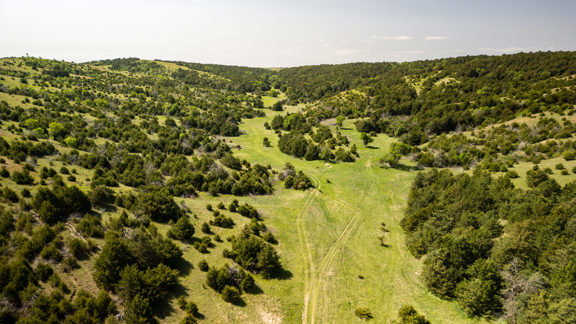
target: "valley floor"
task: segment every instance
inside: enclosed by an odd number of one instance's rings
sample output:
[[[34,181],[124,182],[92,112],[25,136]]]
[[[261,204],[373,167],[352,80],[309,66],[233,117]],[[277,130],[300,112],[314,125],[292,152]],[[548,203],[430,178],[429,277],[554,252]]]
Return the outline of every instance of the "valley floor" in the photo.
[[[378,160],[393,139],[380,134],[369,147],[364,147],[350,120],[346,122],[342,131],[358,148],[361,157],[354,163],[329,164],[322,161],[306,161],[290,157],[280,152],[277,147],[264,147],[262,143],[264,136],[277,143],[275,132],[263,128],[264,121],[270,121],[275,112],[268,112],[268,117],[245,120],[241,127],[245,134],[229,140],[240,146],[234,154],[252,163],[269,164],[276,169],[283,169],[286,162],[292,163],[297,170],[302,170],[314,180],[316,188],[304,192],[277,188],[274,195],[242,198],[241,202],[248,202],[263,213],[266,224],[273,229],[280,243],[281,260],[286,272],[280,279],[257,281],[265,294],[244,297],[248,305],[241,307],[215,302],[216,294],[210,290],[191,292],[191,296],[202,295],[206,300],[196,299],[208,322],[319,323],[346,323],[363,322],[354,315],[355,308],[367,307],[374,316],[373,322],[386,323],[396,319],[399,307],[409,303],[434,323],[454,323],[471,322],[455,303],[444,301],[427,292],[419,278],[421,263],[408,252],[404,240],[405,236],[399,225],[412,181],[418,171],[406,160],[403,168],[387,169],[378,167]],[[202,209],[207,203],[230,202],[234,197],[212,197],[204,194],[197,198],[184,200],[194,209]],[[382,222],[390,232],[384,234],[384,247],[380,242]]]

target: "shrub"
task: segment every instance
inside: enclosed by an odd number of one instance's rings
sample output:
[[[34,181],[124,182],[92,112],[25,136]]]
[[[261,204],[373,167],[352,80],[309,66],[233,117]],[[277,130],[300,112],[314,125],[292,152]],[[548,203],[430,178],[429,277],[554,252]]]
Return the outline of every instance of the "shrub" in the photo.
[[[204,254],[209,253],[208,248],[209,247],[205,244],[200,242],[195,242],[193,246],[195,246],[193,247],[199,251],[199,252]]]
[[[59,249],[57,249],[54,245],[50,245],[48,246],[47,246],[41,251],[40,256],[42,259],[48,260],[52,260],[58,262],[62,261],[62,255]]]
[[[230,204],[228,208],[230,212],[236,212],[238,207],[239,207],[239,203],[238,200],[234,199]]]
[[[199,262],[198,266],[201,271],[206,272],[209,270],[209,266],[206,260],[204,259]]]
[[[256,287],[255,281],[253,277],[249,274],[247,274],[241,283],[241,289],[245,292],[249,293],[254,291]]]
[[[196,317],[199,315],[198,307],[197,304],[192,301],[189,301],[186,305],[185,309],[187,313]]]
[[[262,237],[265,241],[272,244],[276,244],[278,242],[272,233],[268,231]]]
[[[365,320],[369,320],[373,318],[373,316],[371,312],[366,308],[357,308],[355,311],[355,315],[359,318]]]
[[[405,324],[430,324],[430,323],[424,316],[419,314],[411,305],[405,305],[400,308],[398,315],[399,315],[399,317],[400,323]]]
[[[264,137],[263,140],[263,145],[266,147],[271,147],[271,143],[268,137]]]
[[[69,256],[62,261],[62,263],[64,267],[64,271],[68,272],[69,271],[70,271],[79,267],[77,260],[74,256]]]
[[[15,203],[19,201],[19,198],[16,192],[15,192],[11,189],[7,187],[2,190],[2,196],[9,201],[13,203]]]
[[[214,220],[210,221],[210,224],[220,227],[225,228],[232,228],[234,225],[234,223],[232,219],[223,215],[218,215]]]
[[[183,216],[179,218],[177,222],[172,226],[168,233],[169,237],[177,239],[183,241],[187,241],[191,240],[195,230],[189,219],[187,215],[183,215]]]
[[[53,268],[49,264],[43,263],[38,263],[36,267],[35,272],[39,280],[43,282],[46,282],[53,273],[54,272]]]
[[[31,197],[31,193],[30,193],[29,189],[25,188],[23,188],[21,192],[22,197],[27,198]]]
[[[68,247],[70,252],[75,258],[80,259],[86,256],[88,252],[88,250],[87,246],[85,242],[79,239],[75,238],[72,238],[68,243]]]
[[[240,296],[242,296],[240,292],[237,288],[229,286],[225,286],[223,290],[222,291],[222,297],[224,301],[234,304],[238,304],[241,300]]]
[[[16,183],[20,185],[32,185],[34,182],[34,180],[30,175],[28,170],[24,169],[24,170],[20,172],[18,171],[13,172],[11,179]]]
[[[103,186],[97,185],[99,186],[95,186],[89,194],[89,198],[93,205],[102,205],[106,204],[113,203],[115,199],[114,191],[111,189]]]
[[[207,234],[211,233],[211,229],[209,225],[205,222],[201,225],[201,230],[202,232]]]
[[[139,194],[135,208],[136,213],[142,216],[146,216],[155,221],[164,222],[171,220],[176,220],[181,215],[181,211],[166,189],[162,188],[151,188],[150,190]]]
[[[187,314],[180,322],[180,324],[195,324],[197,323],[197,319],[192,315]]]
[[[231,255],[238,264],[248,270],[258,272],[265,278],[271,278],[278,274],[278,273],[281,268],[279,257],[275,249],[269,244],[254,236],[251,235],[247,237],[240,236],[234,241],[232,246],[233,250]]]
[[[564,159],[567,161],[571,161],[576,159],[576,151],[572,150],[568,151],[565,151],[563,155]]]
[[[507,177],[511,179],[515,179],[520,177],[519,176],[517,172],[513,170],[509,170],[506,174],[506,178]]]
[[[180,296],[179,298],[178,296],[177,302],[178,306],[181,310],[185,310],[186,308],[187,302],[185,296]]]
[[[257,210],[252,206],[248,204],[244,204],[246,205],[239,206],[237,209],[238,213],[239,213],[243,216],[251,218],[259,218],[259,215]]]
[[[537,187],[539,184],[544,182],[549,179],[549,178],[546,172],[541,170],[528,170],[526,174],[527,174],[527,180],[528,187],[533,188]]]
[[[77,230],[83,235],[91,237],[100,238],[104,236],[104,229],[102,225],[99,217],[95,215],[86,215],[76,226]]]
[[[229,153],[225,155],[220,159],[220,160],[224,166],[234,170],[240,170],[242,169],[242,165],[240,161],[235,157],[231,154]]]

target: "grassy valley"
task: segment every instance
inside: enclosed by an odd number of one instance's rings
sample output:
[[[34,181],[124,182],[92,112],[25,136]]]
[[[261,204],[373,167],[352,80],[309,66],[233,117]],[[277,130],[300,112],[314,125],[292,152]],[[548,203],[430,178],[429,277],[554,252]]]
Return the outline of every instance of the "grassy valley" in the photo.
[[[574,247],[576,156],[576,53],[568,52],[466,57],[403,63],[361,63],[274,69],[132,59],[101,60],[79,64],[28,57],[0,59],[0,321],[8,323],[62,322],[67,323],[203,323],[403,323],[570,322],[576,318]]]

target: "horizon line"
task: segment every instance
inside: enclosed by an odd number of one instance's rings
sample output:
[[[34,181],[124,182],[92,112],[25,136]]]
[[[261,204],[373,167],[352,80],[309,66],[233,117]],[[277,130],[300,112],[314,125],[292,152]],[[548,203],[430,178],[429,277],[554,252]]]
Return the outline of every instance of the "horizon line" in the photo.
[[[480,57],[485,56],[489,57],[506,56],[522,54],[552,53],[571,52],[576,52],[576,50],[558,50],[543,50],[525,51],[521,50],[517,52],[503,53],[491,53],[469,54],[458,55],[433,58],[424,58],[411,60],[389,61],[372,61],[368,60],[362,61],[353,61],[342,63],[331,63],[309,64],[286,66],[257,66],[233,64],[193,61],[178,60],[168,59],[136,57],[135,56],[108,58],[103,58],[86,61],[79,61],[54,58],[45,58],[40,56],[28,55],[28,54],[20,56],[8,56],[0,57],[0,59],[21,58],[33,58],[78,64],[89,64],[108,60],[129,59],[136,59],[146,61],[155,61],[173,63],[186,63],[210,65],[237,67],[268,69],[285,69],[303,67],[329,65],[341,65],[366,63],[371,64],[398,64],[428,61],[442,60],[444,59],[468,57]]]

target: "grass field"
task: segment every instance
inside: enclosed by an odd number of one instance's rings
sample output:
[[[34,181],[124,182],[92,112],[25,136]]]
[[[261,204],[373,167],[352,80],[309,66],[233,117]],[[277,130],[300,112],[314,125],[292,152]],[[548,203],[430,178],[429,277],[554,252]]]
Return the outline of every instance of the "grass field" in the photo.
[[[203,282],[205,274],[194,268],[181,279],[185,287],[197,287],[186,292],[197,303],[207,322],[286,323],[356,323],[363,322],[354,316],[354,309],[365,306],[373,313],[375,323],[387,323],[395,319],[399,308],[405,304],[411,304],[434,323],[454,323],[471,322],[455,303],[441,300],[428,293],[418,277],[422,263],[411,256],[405,246],[403,233],[399,226],[411,182],[416,174],[406,161],[406,170],[378,168],[377,161],[393,140],[383,135],[376,137],[370,148],[363,147],[358,132],[345,128],[341,130],[359,147],[360,157],[355,163],[328,164],[322,161],[306,161],[293,158],[282,153],[275,147],[266,148],[262,144],[263,137],[268,137],[275,146],[277,136],[263,127],[264,122],[271,119],[276,112],[269,112],[267,117],[243,121],[241,128],[246,134],[229,140],[240,146],[236,154],[252,163],[268,164],[281,170],[287,161],[310,176],[316,184],[316,188],[305,192],[284,189],[278,186],[274,195],[240,198],[241,203],[248,202],[263,213],[265,222],[274,232],[280,243],[278,247],[286,273],[279,279],[268,280],[256,279],[264,294],[245,296],[246,306],[238,307],[222,302],[218,294],[205,287],[199,288],[199,282]],[[197,225],[212,216],[205,208],[207,203],[230,202],[234,196],[213,197],[202,194],[199,198],[182,200],[198,215]],[[210,265],[221,266],[225,261],[221,256],[222,244],[217,244],[210,254],[202,255],[192,248],[185,249],[185,258],[195,265],[204,257]],[[232,214],[237,226],[232,230],[219,230],[223,238],[240,230],[246,220]],[[377,235],[383,221],[389,230],[385,237],[386,246],[381,246]],[[184,315],[175,311],[166,321],[175,321]],[[348,121],[343,125],[350,127],[353,121]]]
[[[271,107],[277,102],[281,100],[280,98],[276,97],[266,96],[262,96],[262,100],[264,105],[264,107]]]

